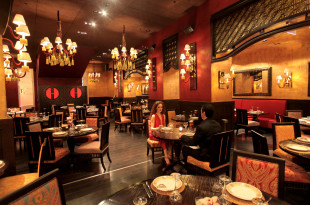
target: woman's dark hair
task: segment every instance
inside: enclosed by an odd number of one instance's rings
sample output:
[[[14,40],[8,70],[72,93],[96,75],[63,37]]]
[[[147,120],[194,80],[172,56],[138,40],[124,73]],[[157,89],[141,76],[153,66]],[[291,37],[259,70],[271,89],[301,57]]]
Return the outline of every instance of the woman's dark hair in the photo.
[[[162,104],[163,108],[162,110],[162,114],[165,114],[166,113],[166,109],[164,103],[161,101],[156,101],[153,105],[151,110],[150,117],[151,118],[153,114],[154,114],[158,111],[157,110],[158,105]]]
[[[214,106],[210,103],[206,103],[208,104],[204,104],[201,109],[202,109],[202,112],[205,112],[206,117],[211,118],[212,118],[215,110],[214,111]]]

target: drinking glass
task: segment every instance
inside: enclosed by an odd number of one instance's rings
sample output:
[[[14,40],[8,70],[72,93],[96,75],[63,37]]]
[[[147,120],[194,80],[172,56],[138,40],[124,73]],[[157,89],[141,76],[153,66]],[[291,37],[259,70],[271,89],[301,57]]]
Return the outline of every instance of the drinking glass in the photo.
[[[187,131],[188,123],[189,122],[184,122],[183,124],[185,129],[185,133]]]
[[[170,196],[169,197],[170,201],[173,202],[181,202],[182,200],[182,196],[179,192],[176,186],[177,182],[177,181],[181,181],[181,174],[177,173],[172,173],[171,176],[174,176],[175,182],[175,186],[174,190]]]
[[[230,183],[231,183],[231,178],[228,176],[224,175],[220,175],[219,178],[223,184],[223,187],[222,194],[219,198],[219,202],[224,205],[230,205],[231,203],[227,200],[226,189],[226,185]]]
[[[61,121],[58,121],[59,129],[61,129]]]
[[[139,197],[135,197],[133,201],[133,204],[136,205],[145,205],[147,202],[147,198],[142,196],[137,196]]]

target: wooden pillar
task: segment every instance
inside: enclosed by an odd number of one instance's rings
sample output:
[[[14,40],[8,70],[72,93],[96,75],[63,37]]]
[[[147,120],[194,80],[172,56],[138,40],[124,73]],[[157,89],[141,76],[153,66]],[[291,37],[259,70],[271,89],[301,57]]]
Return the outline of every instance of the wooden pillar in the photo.
[[[4,66],[3,57],[3,51],[2,47],[3,47],[2,39],[2,35],[0,35],[0,70],[0,119],[6,119],[7,117],[7,106],[6,97],[5,80]]]

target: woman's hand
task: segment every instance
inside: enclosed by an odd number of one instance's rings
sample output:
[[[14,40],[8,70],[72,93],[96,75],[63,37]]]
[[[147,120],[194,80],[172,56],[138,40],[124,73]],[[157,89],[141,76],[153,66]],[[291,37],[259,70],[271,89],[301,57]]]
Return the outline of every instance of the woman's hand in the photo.
[[[160,131],[163,127],[163,125],[159,125],[159,129]]]

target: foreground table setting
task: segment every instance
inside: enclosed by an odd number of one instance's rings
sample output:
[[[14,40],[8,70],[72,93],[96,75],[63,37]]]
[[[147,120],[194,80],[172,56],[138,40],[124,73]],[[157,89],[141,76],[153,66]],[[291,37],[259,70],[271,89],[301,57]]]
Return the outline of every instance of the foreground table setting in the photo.
[[[293,140],[286,140],[282,141],[279,143],[279,147],[286,152],[295,156],[310,160],[310,138],[303,137],[299,137]]]
[[[180,175],[180,179],[175,180],[178,173],[173,173],[172,176],[160,176],[156,178],[143,181],[130,186],[119,191],[99,203],[99,205],[134,204],[157,204],[155,205],[174,204],[198,205],[207,204],[214,205],[225,204],[221,202],[222,193],[221,192],[223,187],[221,184],[217,189],[216,187],[220,182],[218,177],[184,175]],[[234,182],[226,185],[227,193],[227,204],[235,203],[238,204],[255,204],[251,201],[258,201],[259,197],[264,201],[271,199],[269,203],[274,205],[289,204],[279,199],[272,197],[268,194],[260,191],[254,187],[244,183]],[[176,192],[177,192],[181,195],[179,198],[175,198]]]

